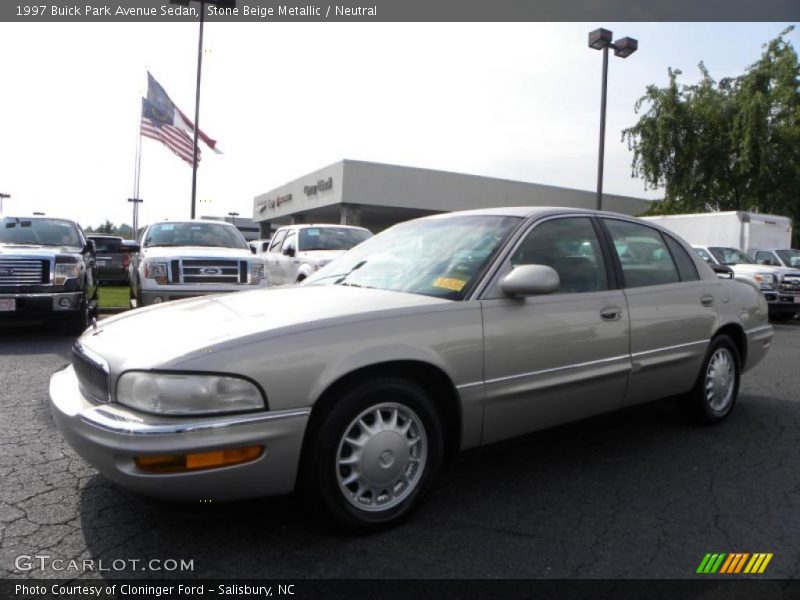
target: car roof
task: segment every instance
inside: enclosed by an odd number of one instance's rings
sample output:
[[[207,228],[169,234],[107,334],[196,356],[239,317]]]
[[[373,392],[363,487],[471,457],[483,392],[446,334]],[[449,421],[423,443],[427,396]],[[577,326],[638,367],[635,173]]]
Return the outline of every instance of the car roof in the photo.
[[[236,226],[226,221],[222,221],[206,219],[184,219],[182,220],[165,220],[155,221],[149,224],[147,227],[160,224],[180,224],[187,223],[210,224],[224,225],[236,228]]]
[[[279,228],[294,228],[299,229],[324,227],[339,228],[351,229],[366,230],[366,228],[361,226],[357,226],[333,223],[306,223],[302,224],[298,224],[284,225]]]
[[[105,238],[122,240],[124,239],[120,236],[112,234],[111,234],[86,233],[86,237],[91,238]]]
[[[550,216],[551,215],[574,214],[588,214],[615,217],[620,217],[628,219],[636,218],[629,215],[607,211],[599,211],[592,209],[569,207],[547,206],[509,206],[503,207],[486,208],[442,213],[425,218],[431,219],[442,218],[453,215],[498,216],[506,216],[526,218]]]

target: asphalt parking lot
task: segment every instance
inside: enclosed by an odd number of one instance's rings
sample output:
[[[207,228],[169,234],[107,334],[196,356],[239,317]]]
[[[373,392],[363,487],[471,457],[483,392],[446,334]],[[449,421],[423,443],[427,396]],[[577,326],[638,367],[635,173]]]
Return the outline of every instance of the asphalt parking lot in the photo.
[[[135,497],[99,476],[62,441],[49,415],[47,393],[49,376],[67,363],[72,339],[40,329],[0,329],[0,577],[102,577],[441,578],[691,578],[706,552],[774,552],[766,577],[800,578],[800,322],[775,326],[775,340],[768,359],[744,377],[738,406],[727,423],[706,429],[684,422],[670,400],[593,419],[460,454],[444,471],[431,498],[407,523],[373,536],[348,537],[321,529],[293,497],[230,504],[179,506]],[[155,572],[127,566],[110,572],[16,569],[15,557],[38,554],[57,559],[104,560],[192,559],[192,572]]]

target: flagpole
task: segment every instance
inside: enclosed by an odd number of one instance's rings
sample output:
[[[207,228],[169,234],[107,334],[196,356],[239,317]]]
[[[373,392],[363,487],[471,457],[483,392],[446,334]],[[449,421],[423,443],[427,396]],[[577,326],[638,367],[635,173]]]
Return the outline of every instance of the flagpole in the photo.
[[[196,95],[193,143],[193,162],[192,185],[191,208],[191,218],[195,219],[198,156],[199,109],[200,105],[200,92],[202,61],[203,45],[204,14],[205,12],[205,0],[200,0],[200,23],[198,49]]]
[[[137,153],[137,159],[135,183],[134,194],[133,211],[133,223],[134,239],[136,239],[138,230],[138,219],[139,205],[142,201],[139,199],[141,164],[142,138],[141,131],[141,122],[140,124]]]

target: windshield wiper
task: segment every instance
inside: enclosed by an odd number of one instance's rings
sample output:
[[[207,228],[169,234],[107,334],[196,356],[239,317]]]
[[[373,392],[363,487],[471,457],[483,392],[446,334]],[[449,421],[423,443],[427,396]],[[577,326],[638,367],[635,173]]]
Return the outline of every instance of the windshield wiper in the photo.
[[[176,244],[164,243],[161,243],[157,244],[145,244],[146,249],[147,248],[156,247],[174,247],[179,246]]]
[[[334,278],[340,278],[333,284],[340,284],[351,274],[355,271],[363,266],[368,261],[364,260],[355,265],[354,267],[347,272],[327,276],[317,280],[317,281],[321,281]]]

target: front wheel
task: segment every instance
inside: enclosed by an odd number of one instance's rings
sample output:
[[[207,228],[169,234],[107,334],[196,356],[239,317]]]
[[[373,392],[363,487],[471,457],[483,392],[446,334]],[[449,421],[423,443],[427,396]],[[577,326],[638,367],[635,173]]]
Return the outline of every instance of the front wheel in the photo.
[[[350,529],[367,530],[394,523],[411,512],[430,488],[442,463],[443,443],[440,420],[427,392],[412,382],[397,379],[381,378],[358,386],[340,396],[311,435],[302,468],[300,483],[308,500],[337,523]]]
[[[728,416],[734,407],[738,394],[740,380],[741,362],[738,350],[732,339],[726,335],[719,335],[712,340],[695,386],[682,400],[685,410],[696,420],[702,423],[711,424],[720,422]]]
[[[78,309],[75,313],[69,315],[64,322],[65,329],[68,335],[80,336],[89,326],[91,317],[90,304],[88,296],[84,294]]]

